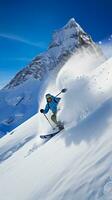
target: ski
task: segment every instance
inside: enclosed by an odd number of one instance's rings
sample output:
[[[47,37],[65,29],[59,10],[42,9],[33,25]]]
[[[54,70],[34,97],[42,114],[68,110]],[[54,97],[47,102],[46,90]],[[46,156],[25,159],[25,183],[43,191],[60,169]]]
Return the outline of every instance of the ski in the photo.
[[[54,133],[49,134],[45,135],[40,135],[40,138],[43,139],[50,139],[63,130],[64,129],[60,130],[59,130]]]

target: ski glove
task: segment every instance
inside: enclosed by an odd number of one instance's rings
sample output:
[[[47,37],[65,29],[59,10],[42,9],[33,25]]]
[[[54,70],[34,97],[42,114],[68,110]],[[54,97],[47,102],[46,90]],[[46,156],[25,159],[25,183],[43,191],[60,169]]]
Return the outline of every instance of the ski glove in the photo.
[[[40,112],[43,113],[44,113],[44,109],[40,109]]]

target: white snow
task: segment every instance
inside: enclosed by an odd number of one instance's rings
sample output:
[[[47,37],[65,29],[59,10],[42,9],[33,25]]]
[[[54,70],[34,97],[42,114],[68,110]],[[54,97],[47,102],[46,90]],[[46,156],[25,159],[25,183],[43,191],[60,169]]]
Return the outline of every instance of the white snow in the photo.
[[[1,160],[0,171],[0,199],[3,200],[79,200],[112,200],[112,132],[111,134],[112,126],[112,58],[111,58],[101,65],[99,66],[94,58],[86,55],[73,55],[73,56],[62,68],[54,80],[49,79],[46,91],[50,91],[54,94],[57,93],[56,88],[61,89],[64,87],[68,88],[68,92],[64,95],[60,104],[61,109],[57,115],[60,119],[65,121],[65,129],[53,138],[47,142],[40,139],[39,135],[49,127],[46,122],[42,114],[38,114],[33,117],[20,126],[15,129],[13,134],[8,133],[5,137],[0,140],[0,156]],[[39,106],[43,106],[45,102],[43,99]],[[29,142],[23,143],[30,137]]]
[[[5,89],[0,91],[0,113],[1,111],[0,118],[0,131],[1,129],[4,133],[2,136],[8,131],[8,132],[12,130],[20,124],[27,120],[31,115],[31,112],[33,116],[38,108],[38,103],[39,93],[41,82],[36,80],[29,80],[15,88],[7,90]]]
[[[101,41],[100,46],[102,50],[102,51],[107,58],[108,58],[112,57],[112,38],[110,35],[109,39],[107,39],[103,41]]]

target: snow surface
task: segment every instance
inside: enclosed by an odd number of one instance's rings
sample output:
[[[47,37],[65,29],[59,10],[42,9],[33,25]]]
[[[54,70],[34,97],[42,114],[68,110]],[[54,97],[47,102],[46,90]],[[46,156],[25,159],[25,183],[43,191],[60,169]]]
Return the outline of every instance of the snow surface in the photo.
[[[34,115],[36,110],[38,110],[38,102],[40,87],[41,84],[40,81],[39,81],[32,79],[25,82],[24,85],[19,85],[18,87],[11,89],[8,90],[4,89],[0,91],[0,113],[1,111],[0,118],[0,136],[3,136],[8,132],[12,130],[19,125],[31,117],[31,112],[33,116]],[[2,129],[2,133],[1,131]]]
[[[73,56],[63,67],[58,73],[55,80],[51,76],[46,87],[46,91],[52,91],[53,95],[57,93],[56,88],[60,89],[64,87],[68,88],[67,92],[63,97],[59,106],[61,109],[59,110],[58,117],[65,122],[65,129],[49,141],[45,141],[40,139],[39,135],[46,132],[50,128],[43,115],[39,113],[14,130],[13,132],[8,134],[0,140],[0,156],[1,160],[0,171],[0,200],[75,200],[112,200],[112,133],[111,135],[112,126],[112,57],[100,66],[94,60],[94,58],[86,55],[79,54]],[[40,107],[44,106],[45,103],[44,98],[40,103]],[[30,137],[29,142],[26,140]]]
[[[112,37],[110,36],[111,37],[107,40],[105,40],[100,43],[100,47],[101,47],[103,52],[107,58],[111,57],[112,55]]]

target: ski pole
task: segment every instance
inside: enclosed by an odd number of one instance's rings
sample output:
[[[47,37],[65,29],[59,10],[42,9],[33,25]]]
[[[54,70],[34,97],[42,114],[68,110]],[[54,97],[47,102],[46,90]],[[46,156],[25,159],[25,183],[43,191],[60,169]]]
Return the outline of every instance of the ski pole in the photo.
[[[56,96],[56,97],[60,95],[62,93],[64,93],[68,90],[65,88],[61,90]]]
[[[53,125],[52,125],[47,116],[43,113],[46,119],[49,123],[52,128],[54,129]]]

